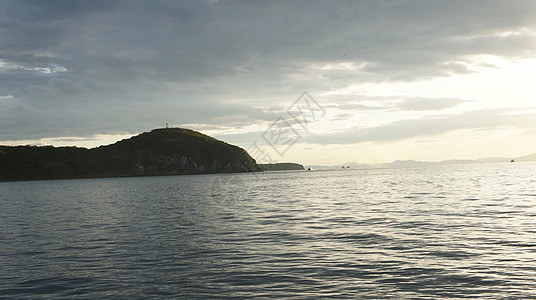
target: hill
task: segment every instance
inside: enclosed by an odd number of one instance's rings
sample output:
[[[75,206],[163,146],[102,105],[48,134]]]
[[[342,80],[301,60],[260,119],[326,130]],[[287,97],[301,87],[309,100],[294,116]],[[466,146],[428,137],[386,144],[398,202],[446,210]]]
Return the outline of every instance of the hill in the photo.
[[[295,163],[275,163],[271,164],[259,164],[260,167],[262,171],[274,171],[293,170],[304,170],[304,169],[303,165]]]
[[[536,153],[534,153],[532,154],[516,158],[515,157],[515,161],[522,162],[536,161]]]
[[[114,144],[91,149],[72,147],[0,146],[0,181],[11,180],[60,179],[77,178],[167,175],[217,173],[247,172],[260,171],[260,168],[244,149],[224,142],[192,130],[179,128],[154,129],[153,130],[118,142]]]
[[[470,159],[464,160],[458,159],[446,160],[435,162],[408,160],[399,160],[388,163],[383,163],[371,164],[352,162],[348,162],[341,165],[332,165],[331,166],[315,165],[311,166],[315,169],[339,169],[344,166],[355,168],[393,168],[416,167],[424,166],[447,165],[473,164],[492,163],[501,163],[510,162],[512,158],[505,157],[490,157],[472,160]],[[536,153],[520,157],[513,158],[514,162],[529,162],[536,161]]]

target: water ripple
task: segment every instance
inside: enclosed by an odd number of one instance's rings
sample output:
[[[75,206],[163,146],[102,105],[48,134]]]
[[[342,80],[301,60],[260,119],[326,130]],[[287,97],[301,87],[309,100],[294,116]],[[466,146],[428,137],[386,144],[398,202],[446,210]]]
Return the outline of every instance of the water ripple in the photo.
[[[193,299],[224,298],[241,299],[245,298],[432,299],[442,298],[515,299],[536,298],[534,275],[536,271],[536,199],[533,190],[536,173],[536,164],[517,163],[514,168],[511,164],[372,170],[264,173],[256,176],[231,174],[215,175],[0,183],[0,298],[182,298]],[[221,182],[241,182],[242,186],[215,192],[207,182],[212,182],[223,175]]]

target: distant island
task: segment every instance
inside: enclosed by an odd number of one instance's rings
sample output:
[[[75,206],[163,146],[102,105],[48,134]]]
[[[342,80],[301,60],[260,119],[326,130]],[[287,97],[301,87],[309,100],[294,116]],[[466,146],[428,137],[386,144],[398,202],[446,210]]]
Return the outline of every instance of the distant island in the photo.
[[[305,170],[304,166],[300,164],[294,163],[274,163],[270,164],[259,164],[260,167],[262,171],[277,171],[296,170]]]
[[[452,165],[473,164],[494,163],[532,162],[536,161],[536,153],[514,158],[502,157],[493,157],[471,160],[445,160],[436,162],[409,160],[397,160],[390,163],[380,163],[372,164],[352,162],[347,162],[342,165],[342,169],[353,167],[352,168],[356,169],[381,168],[394,168],[417,167],[421,167],[443,165]],[[341,165],[314,165],[314,169],[341,169]]]
[[[260,167],[252,157],[243,149],[208,136],[196,131],[180,128],[166,128],[153,130],[113,144],[90,149],[75,147],[31,146],[0,146],[0,181],[23,180],[60,179],[114,177],[168,175],[249,172],[261,171]]]

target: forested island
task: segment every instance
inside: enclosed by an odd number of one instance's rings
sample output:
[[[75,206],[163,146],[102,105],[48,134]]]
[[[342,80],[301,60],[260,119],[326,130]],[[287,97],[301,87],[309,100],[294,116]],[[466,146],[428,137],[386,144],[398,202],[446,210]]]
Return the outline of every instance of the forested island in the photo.
[[[75,147],[32,146],[0,146],[0,181],[23,180],[56,179],[114,177],[168,175],[246,172],[262,171],[260,167],[252,157],[243,149],[208,136],[196,131],[180,128],[166,128],[153,130],[113,144],[90,149]]]

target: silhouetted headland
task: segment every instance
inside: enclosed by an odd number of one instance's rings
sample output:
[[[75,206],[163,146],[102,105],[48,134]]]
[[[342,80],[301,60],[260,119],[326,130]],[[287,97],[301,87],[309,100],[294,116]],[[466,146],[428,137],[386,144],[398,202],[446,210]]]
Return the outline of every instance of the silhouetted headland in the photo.
[[[21,180],[57,179],[113,177],[195,174],[246,172],[261,171],[260,167],[252,157],[243,149],[192,130],[179,128],[166,128],[153,130],[113,144],[90,149],[76,147],[30,146],[0,146],[0,181]]]
[[[293,170],[305,170],[304,166],[300,164],[294,163],[274,163],[270,164],[259,164],[260,168],[264,171],[274,171]]]

